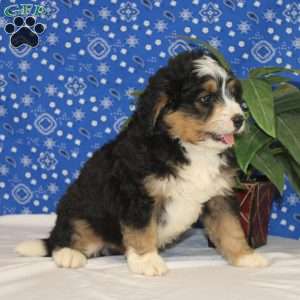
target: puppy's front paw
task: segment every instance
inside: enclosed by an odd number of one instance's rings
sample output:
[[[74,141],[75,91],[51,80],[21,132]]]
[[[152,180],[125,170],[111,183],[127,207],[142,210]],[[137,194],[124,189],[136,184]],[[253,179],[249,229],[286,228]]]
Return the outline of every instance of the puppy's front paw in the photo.
[[[133,250],[132,250],[127,253],[127,258],[128,266],[131,271],[135,273],[144,275],[149,276],[160,276],[166,273],[168,270],[166,265],[162,258],[161,258],[157,252],[152,252],[141,255],[136,254]]]
[[[53,252],[53,258],[55,262],[58,267],[71,268],[77,268],[82,267],[87,263],[87,259],[82,253],[77,250],[65,247],[60,249]]]
[[[243,255],[237,258],[233,263],[233,265],[240,267],[265,267],[269,265],[270,263],[266,258],[259,254],[255,252],[252,253]]]

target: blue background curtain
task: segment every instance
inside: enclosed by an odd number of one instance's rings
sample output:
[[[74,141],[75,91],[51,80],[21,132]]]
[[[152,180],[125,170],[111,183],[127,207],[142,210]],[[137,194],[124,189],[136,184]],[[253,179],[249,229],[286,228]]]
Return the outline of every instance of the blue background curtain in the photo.
[[[231,63],[234,73],[243,78],[251,67],[273,65],[299,68],[300,40],[300,5],[298,1],[279,0],[275,1],[254,1],[236,0],[212,1],[138,0],[134,1],[114,0],[97,0],[25,1],[21,2],[43,5],[47,14],[36,18],[37,22],[45,25],[46,29],[39,37],[39,45],[35,49],[25,45],[18,48],[9,47],[10,35],[4,31],[5,24],[12,22],[13,18],[4,15],[4,9],[18,1],[0,1],[0,171],[0,214],[51,213],[68,185],[78,176],[79,170],[94,150],[115,136],[135,108],[135,102],[132,91],[143,89],[149,77],[172,56],[192,47],[182,36],[197,37],[220,49]],[[300,239],[300,200],[287,181],[282,204],[274,204],[269,232]]]

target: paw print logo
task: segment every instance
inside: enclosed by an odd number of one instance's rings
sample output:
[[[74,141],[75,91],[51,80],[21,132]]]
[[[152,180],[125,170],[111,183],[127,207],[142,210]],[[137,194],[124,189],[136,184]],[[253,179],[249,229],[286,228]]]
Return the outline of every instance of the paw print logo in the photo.
[[[13,23],[8,23],[5,27],[6,33],[11,34],[10,41],[11,45],[16,48],[22,45],[27,45],[31,47],[36,47],[39,43],[39,34],[43,33],[45,29],[44,25],[40,23],[36,23],[35,17],[30,16],[25,19],[25,22],[22,17],[18,17],[14,18]]]

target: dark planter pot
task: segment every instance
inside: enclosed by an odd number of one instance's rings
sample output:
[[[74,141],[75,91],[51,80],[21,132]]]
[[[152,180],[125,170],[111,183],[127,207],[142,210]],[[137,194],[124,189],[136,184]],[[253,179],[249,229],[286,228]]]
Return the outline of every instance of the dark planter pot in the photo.
[[[253,183],[244,183],[243,185],[245,189],[239,190],[236,191],[236,198],[239,203],[240,207],[240,221],[246,237],[249,244],[252,248],[257,248],[266,244],[267,242],[268,226],[271,208],[272,204],[272,200],[276,192],[276,188],[272,183],[268,182],[257,182]],[[208,240],[209,247],[215,247],[210,240]]]

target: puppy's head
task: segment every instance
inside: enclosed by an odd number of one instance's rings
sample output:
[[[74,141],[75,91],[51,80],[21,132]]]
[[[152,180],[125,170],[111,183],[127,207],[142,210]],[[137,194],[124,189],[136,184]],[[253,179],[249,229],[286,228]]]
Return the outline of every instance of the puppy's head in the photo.
[[[150,78],[149,84],[142,96],[138,107],[138,111],[142,116],[150,129],[154,132],[161,131],[167,131],[170,136],[177,138],[186,143],[199,144],[211,148],[216,148],[222,150],[231,147],[234,143],[234,135],[241,132],[244,127],[244,117],[240,105],[242,94],[241,84],[232,73],[224,69],[217,61],[217,60],[198,51],[182,53],[169,61],[167,67],[160,69],[154,76]]]

